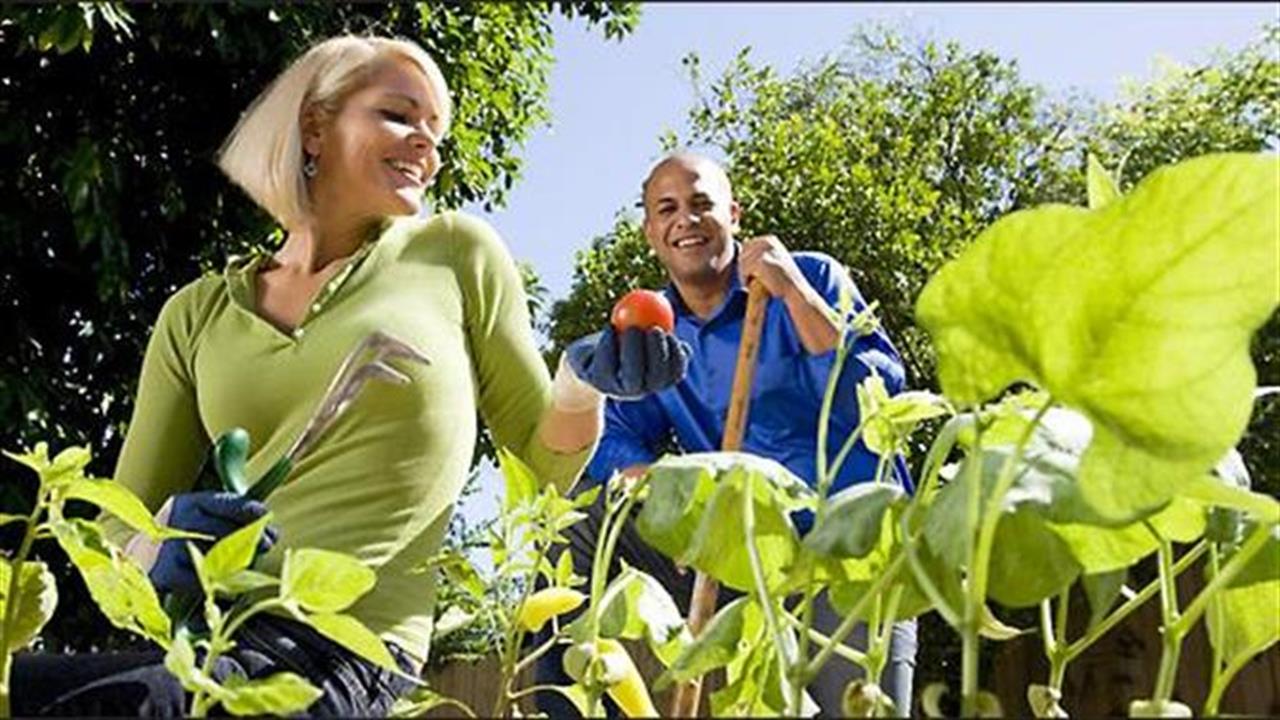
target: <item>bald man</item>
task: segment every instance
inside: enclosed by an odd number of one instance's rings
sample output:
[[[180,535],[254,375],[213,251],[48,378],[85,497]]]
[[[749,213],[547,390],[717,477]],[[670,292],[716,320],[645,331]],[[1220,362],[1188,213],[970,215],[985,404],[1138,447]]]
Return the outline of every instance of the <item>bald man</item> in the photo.
[[[597,484],[616,475],[638,476],[672,444],[687,453],[719,450],[746,309],[745,279],[756,278],[769,293],[743,450],[778,461],[814,488],[817,483],[816,461],[819,414],[840,335],[837,308],[841,291],[852,294],[855,312],[867,306],[842,265],[823,253],[789,251],[777,236],[764,235],[737,242],[742,210],[734,200],[729,179],[719,164],[701,154],[675,153],[656,163],[642,185],[645,237],[671,279],[664,291],[676,312],[675,336],[690,349],[687,374],[676,384],[634,400],[607,400],[605,433],[586,473]],[[900,392],[905,382],[900,356],[881,329],[854,339],[837,387],[830,425],[830,438],[848,438],[859,424],[856,386],[874,370],[883,378],[890,393]],[[619,539],[617,556],[663,583],[687,613],[692,578],[642,542],[629,523]],[[889,662],[880,681],[904,716],[910,716],[916,637],[914,620],[894,626]],[[842,659],[832,659],[808,688],[824,715],[840,716],[843,688],[862,672]],[[880,458],[858,441],[832,484],[831,493],[874,478]],[[588,576],[602,509],[595,506],[587,519],[569,530],[575,571]],[[816,626],[830,633],[841,621],[822,595],[817,603]],[[889,463],[888,481],[912,489],[905,464],[899,456]],[[539,666],[540,679],[558,680],[558,658]],[[797,529],[805,534],[812,524],[811,512],[796,514]],[[860,625],[849,644],[865,649],[867,628]],[[556,718],[572,709],[549,703],[544,709]],[[842,444],[837,441],[830,450],[832,460]]]

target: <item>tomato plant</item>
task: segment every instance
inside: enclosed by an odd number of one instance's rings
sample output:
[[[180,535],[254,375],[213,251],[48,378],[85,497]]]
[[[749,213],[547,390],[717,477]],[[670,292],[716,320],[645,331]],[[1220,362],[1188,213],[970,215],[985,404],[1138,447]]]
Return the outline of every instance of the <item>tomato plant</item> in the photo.
[[[646,330],[657,327],[668,333],[674,332],[674,314],[671,304],[662,293],[643,289],[636,289],[625,294],[614,306],[611,313],[611,324],[618,333],[629,328],[636,328]]]

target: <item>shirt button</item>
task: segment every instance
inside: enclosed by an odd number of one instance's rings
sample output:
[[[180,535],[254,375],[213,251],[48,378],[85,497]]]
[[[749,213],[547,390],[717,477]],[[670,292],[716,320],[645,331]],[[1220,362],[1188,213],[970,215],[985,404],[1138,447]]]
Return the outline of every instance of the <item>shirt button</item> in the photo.
[[[316,313],[320,311],[322,307],[322,303],[316,302],[318,303],[313,304],[311,308],[312,312]]]
[[[296,339],[301,339],[305,334],[305,330],[300,327],[293,330],[292,336]]]

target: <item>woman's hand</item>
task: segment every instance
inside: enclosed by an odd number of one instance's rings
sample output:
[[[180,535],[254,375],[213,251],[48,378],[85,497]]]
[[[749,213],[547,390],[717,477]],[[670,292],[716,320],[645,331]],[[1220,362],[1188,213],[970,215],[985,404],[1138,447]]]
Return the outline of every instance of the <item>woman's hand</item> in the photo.
[[[150,569],[149,576],[157,590],[164,592],[199,590],[200,586],[186,543],[192,542],[205,553],[221,538],[259,519],[269,511],[262,502],[244,498],[234,493],[219,491],[201,491],[173,496],[160,511],[158,518],[170,527],[210,535],[211,540],[167,540],[161,545],[154,564]],[[256,553],[264,553],[275,544],[279,533],[275,527],[268,525],[259,542]],[[166,509],[169,516],[164,520]]]

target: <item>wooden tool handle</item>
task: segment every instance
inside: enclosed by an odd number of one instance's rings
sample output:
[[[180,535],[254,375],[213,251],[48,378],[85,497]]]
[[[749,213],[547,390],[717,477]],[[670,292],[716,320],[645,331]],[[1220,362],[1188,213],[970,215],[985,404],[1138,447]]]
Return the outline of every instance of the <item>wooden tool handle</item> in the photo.
[[[721,448],[724,452],[740,450],[745,431],[763,322],[769,293],[762,283],[753,279],[748,284],[748,299]],[[693,636],[697,637],[714,614],[718,598],[718,583],[699,571],[692,592],[687,623]],[[673,692],[669,717],[693,717],[697,712],[701,694],[701,677],[678,685]]]

